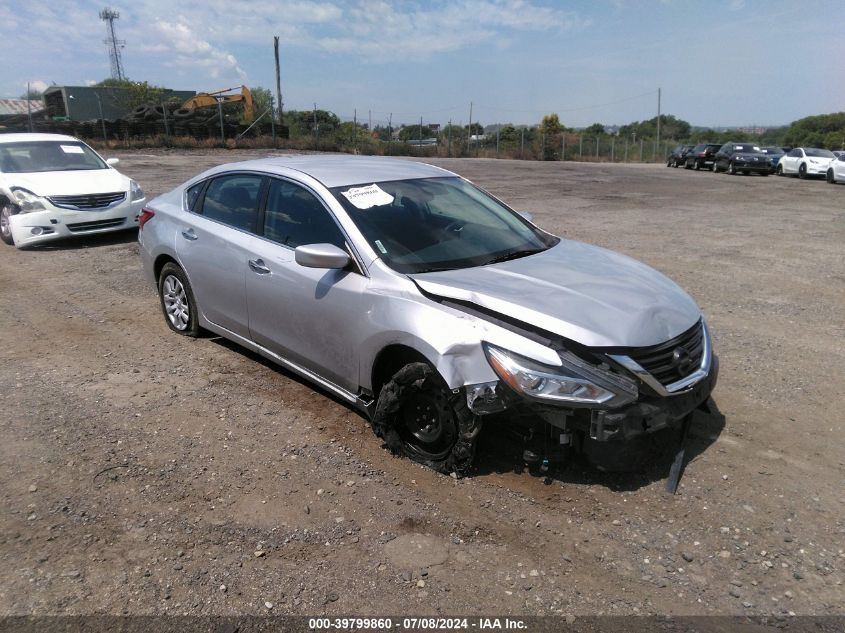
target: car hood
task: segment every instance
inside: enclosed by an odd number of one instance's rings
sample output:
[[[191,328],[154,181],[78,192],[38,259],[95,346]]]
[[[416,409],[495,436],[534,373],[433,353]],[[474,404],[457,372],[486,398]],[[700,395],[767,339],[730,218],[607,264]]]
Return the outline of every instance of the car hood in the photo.
[[[119,172],[113,169],[103,169],[99,170],[81,170],[29,173],[4,174],[7,184],[11,187],[22,187],[39,196],[92,194],[125,191],[129,189],[129,179]]]
[[[591,347],[641,347],[659,344],[677,336],[687,330],[701,318],[700,310],[693,300],[670,279],[645,264],[613,251],[570,240],[562,240],[559,244],[541,253],[502,263],[456,270],[409,275],[425,292],[442,297],[469,302]]]

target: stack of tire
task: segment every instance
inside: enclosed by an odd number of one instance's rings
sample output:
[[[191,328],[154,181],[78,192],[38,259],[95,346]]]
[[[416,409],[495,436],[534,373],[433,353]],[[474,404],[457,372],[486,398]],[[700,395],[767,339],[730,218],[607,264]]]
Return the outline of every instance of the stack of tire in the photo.
[[[176,104],[149,104],[138,106],[128,115],[125,122],[129,135],[134,136],[162,134],[169,133],[176,136],[191,136],[199,139],[220,136],[219,114],[216,108],[185,109]],[[236,135],[238,131],[238,117],[224,111],[224,130],[227,137]],[[165,116],[168,123],[165,127]]]

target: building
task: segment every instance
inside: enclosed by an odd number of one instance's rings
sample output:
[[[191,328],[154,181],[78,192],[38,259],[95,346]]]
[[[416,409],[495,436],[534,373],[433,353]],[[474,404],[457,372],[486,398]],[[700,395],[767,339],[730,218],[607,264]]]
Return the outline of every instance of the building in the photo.
[[[49,86],[42,96],[49,117],[74,121],[87,121],[101,118],[101,109],[103,119],[115,119],[127,117],[131,110],[129,93],[125,88],[82,86]],[[174,99],[182,102],[196,95],[196,91],[181,91],[164,89],[163,101]]]

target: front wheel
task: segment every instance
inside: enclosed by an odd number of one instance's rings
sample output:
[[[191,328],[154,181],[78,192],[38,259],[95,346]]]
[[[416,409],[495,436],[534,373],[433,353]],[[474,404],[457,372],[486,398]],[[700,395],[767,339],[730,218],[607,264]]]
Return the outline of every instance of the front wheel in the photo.
[[[6,245],[14,245],[14,240],[11,231],[11,222],[10,220],[13,208],[11,203],[6,202],[0,209],[0,238]]]
[[[712,169],[713,173],[718,173],[719,169],[718,171],[717,163],[715,160],[712,165]]]
[[[798,177],[801,179],[805,179],[807,176],[807,169],[806,164],[802,163],[799,168],[798,173]]]
[[[192,289],[184,270],[174,263],[170,262],[164,265],[160,274],[158,286],[161,305],[168,327],[176,333],[196,338],[199,334],[199,328],[197,314],[197,308]]]
[[[466,475],[470,471],[474,457],[476,442],[482,425],[480,419],[469,410],[464,392],[453,393],[435,370],[428,363],[416,362],[403,366],[381,390],[376,409],[371,422],[374,431],[394,454],[404,456],[446,474]]]
[[[737,171],[733,162],[730,162],[728,168],[728,173],[732,175],[736,175]]]

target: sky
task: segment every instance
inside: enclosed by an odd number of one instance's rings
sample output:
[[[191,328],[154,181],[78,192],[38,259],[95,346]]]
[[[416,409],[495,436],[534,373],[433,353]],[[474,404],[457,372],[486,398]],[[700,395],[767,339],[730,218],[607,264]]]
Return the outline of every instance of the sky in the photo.
[[[841,0],[605,0],[554,2],[546,0],[447,0],[386,2],[382,0],[115,0],[110,6],[121,14],[115,29],[125,44],[122,53],[125,76],[170,88],[206,91],[242,85],[274,88],[273,35],[280,37],[282,95],[285,109],[327,108],[343,118],[377,123],[468,122],[472,102],[472,120],[487,123],[537,124],[544,114],[557,112],[563,125],[623,124],[656,116],[658,87],[662,94],[661,111],[701,126],[778,126],[806,116],[845,110],[845,3]],[[105,24],[97,15],[106,3],[83,0],[0,0],[0,98],[15,98],[25,92],[27,81],[36,87],[89,84],[110,76]]]

